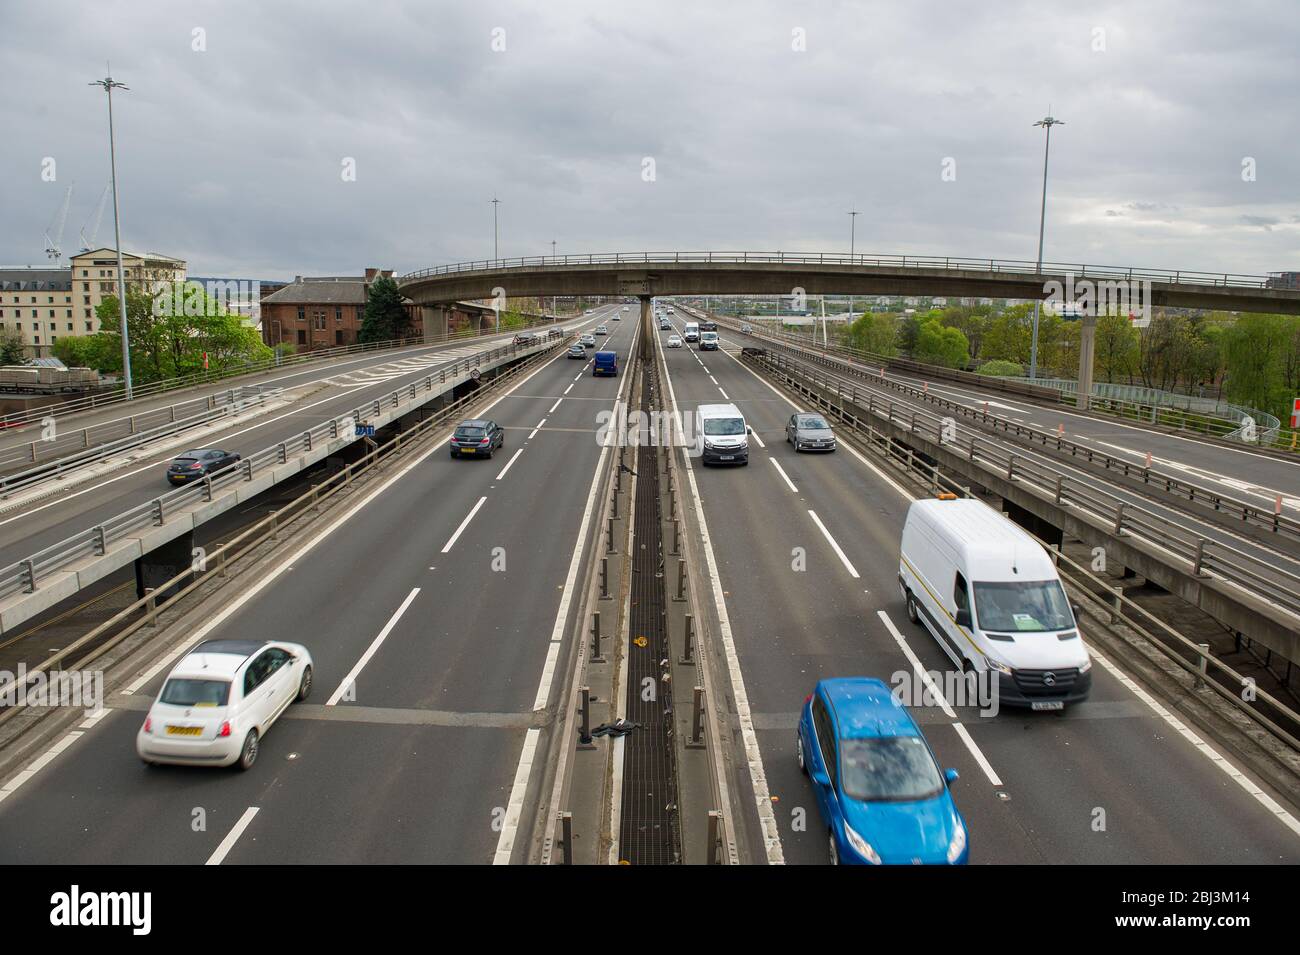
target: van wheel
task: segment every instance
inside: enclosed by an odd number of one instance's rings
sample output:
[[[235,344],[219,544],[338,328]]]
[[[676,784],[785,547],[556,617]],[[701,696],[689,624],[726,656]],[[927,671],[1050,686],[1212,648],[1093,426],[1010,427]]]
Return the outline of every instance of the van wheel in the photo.
[[[909,621],[913,624],[920,624],[920,617],[914,596],[909,590],[906,596],[906,610]]]
[[[836,837],[833,829],[829,829],[829,864],[833,866],[838,866],[840,862]]]
[[[245,738],[237,765],[241,771],[246,771],[252,768],[257,758],[259,747],[259,738],[256,730],[250,730]]]
[[[808,769],[805,760],[803,749],[801,733],[797,733],[796,737],[797,749],[797,762],[800,769],[804,775],[808,775]]]
[[[296,700],[300,702],[304,701],[309,697],[312,687],[312,666],[307,666],[304,671],[300,682],[300,686],[297,695]]]

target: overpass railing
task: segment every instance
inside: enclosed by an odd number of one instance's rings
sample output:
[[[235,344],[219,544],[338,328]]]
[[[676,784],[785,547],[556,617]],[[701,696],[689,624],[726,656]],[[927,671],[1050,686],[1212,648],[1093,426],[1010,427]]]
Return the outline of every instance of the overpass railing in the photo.
[[[516,269],[607,265],[746,264],[823,265],[868,268],[937,269],[1033,276],[1073,275],[1077,279],[1141,281],[1216,287],[1257,288],[1276,288],[1278,284],[1267,275],[1226,273],[1097,265],[1074,262],[1045,262],[1041,265],[1031,260],[870,253],[854,254],[797,252],[690,251],[686,252],[646,252],[545,255],[463,262],[433,267],[399,276],[399,283],[455,274]]]

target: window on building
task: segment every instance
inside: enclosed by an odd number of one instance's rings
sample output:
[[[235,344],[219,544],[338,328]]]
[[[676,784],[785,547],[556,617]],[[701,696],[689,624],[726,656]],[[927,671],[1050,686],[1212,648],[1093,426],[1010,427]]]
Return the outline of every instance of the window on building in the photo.
[[[297,318],[299,322],[305,321],[305,310],[304,306],[299,305],[297,309]]]
[[[92,332],[93,330],[92,323],[88,321],[84,323],[86,332]]]
[[[342,307],[336,304],[335,309],[335,316],[336,324],[342,324]]]
[[[297,329],[297,345],[307,345],[307,335],[305,329]]]

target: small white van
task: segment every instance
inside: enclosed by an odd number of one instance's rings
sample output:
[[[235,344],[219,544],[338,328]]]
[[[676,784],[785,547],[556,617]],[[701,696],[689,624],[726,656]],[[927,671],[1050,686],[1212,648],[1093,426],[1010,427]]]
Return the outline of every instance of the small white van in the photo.
[[[978,500],[941,495],[939,499],[917,500],[909,506],[902,537],[898,582],[911,621],[927,627],[956,666],[991,680],[996,673],[999,703],[1052,711],[1087,698],[1091,682],[1091,662],[1079,632],[1075,616],[1054,564],[1045,549],[1019,526]]]
[[[697,342],[699,338],[699,326],[698,322],[688,322],[684,324],[683,336],[686,342]]]
[[[713,463],[731,463],[743,465],[748,464],[748,446],[747,437],[751,433],[742,414],[734,404],[698,405],[696,425],[696,454],[705,465]]]

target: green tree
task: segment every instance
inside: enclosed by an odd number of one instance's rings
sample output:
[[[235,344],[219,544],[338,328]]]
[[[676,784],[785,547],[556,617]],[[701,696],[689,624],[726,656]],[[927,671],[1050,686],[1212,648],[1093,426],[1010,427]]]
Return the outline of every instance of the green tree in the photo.
[[[411,318],[396,282],[389,276],[380,276],[369,285],[362,326],[358,334],[358,341],[362,343],[385,341],[409,337],[411,330]]]
[[[208,298],[197,283],[186,285],[180,299],[171,283],[159,283],[152,291],[133,285],[127,289],[127,318],[133,381],[146,383],[203,371],[205,355],[209,371],[224,371],[252,361],[270,358],[272,354],[256,330],[246,325],[238,315],[227,313],[218,301]],[[116,297],[105,300],[96,308],[102,330],[82,355],[98,362],[93,366],[102,371],[120,371],[121,342],[118,303]]]
[[[57,340],[52,347],[52,354],[70,367],[83,367],[103,371],[115,372],[120,370],[121,361],[120,348],[113,347],[121,340],[119,336],[109,336],[101,333],[86,335],[65,336]]]
[[[977,306],[956,306],[945,309],[942,314],[943,324],[960,330],[965,336],[969,346],[971,359],[980,358],[984,338],[992,324],[994,312],[992,306],[979,305]]]
[[[852,322],[842,334],[843,341],[848,346],[881,356],[888,357],[897,354],[898,317],[892,314],[867,312]]]
[[[27,359],[26,350],[21,336],[15,331],[7,330],[0,333],[0,365],[16,365],[24,363]]]
[[[969,360],[969,347],[965,335],[958,329],[944,326],[936,316],[920,322],[914,356],[919,361],[951,367],[961,367]]]
[[[1270,412],[1289,420],[1290,406],[1300,382],[1294,367],[1300,363],[1300,318],[1276,315],[1250,314],[1241,316],[1223,335],[1225,366],[1224,391],[1229,400]]]
[[[1130,383],[1137,366],[1139,343],[1139,333],[1126,316],[1115,314],[1106,314],[1098,317],[1096,326],[1094,360],[1095,377],[1105,382],[1119,382],[1121,378]]]

